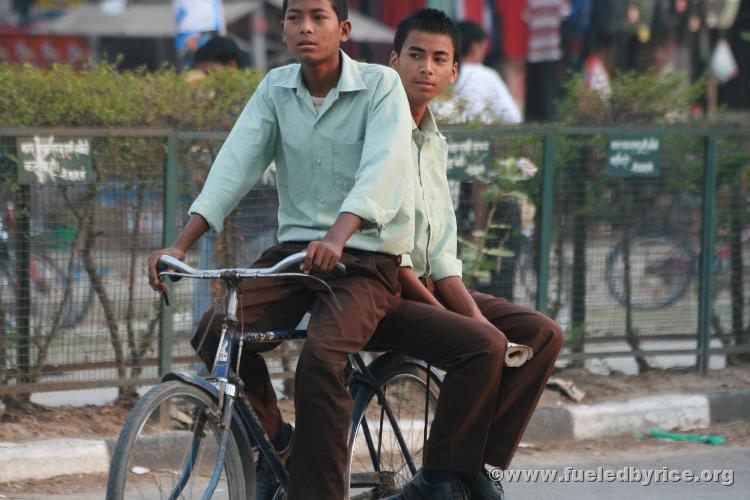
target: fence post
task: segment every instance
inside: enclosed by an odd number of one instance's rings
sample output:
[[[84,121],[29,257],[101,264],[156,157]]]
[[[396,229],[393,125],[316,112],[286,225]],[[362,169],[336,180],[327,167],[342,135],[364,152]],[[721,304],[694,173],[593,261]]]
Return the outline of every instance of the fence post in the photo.
[[[16,328],[17,350],[16,357],[17,369],[16,384],[22,384],[30,382],[29,376],[31,371],[32,362],[31,355],[31,336],[32,332],[31,315],[32,300],[31,295],[31,241],[30,237],[31,229],[30,215],[31,207],[30,185],[21,185],[15,196],[16,240],[15,244],[16,260],[16,269],[9,272],[16,272],[17,286],[15,291],[16,297]]]
[[[167,155],[164,169],[163,216],[163,248],[173,244],[176,238],[176,230],[175,226],[177,195],[177,177],[178,171],[176,157],[176,150],[177,140],[174,132],[170,132],[167,138]],[[173,307],[167,307],[162,301],[162,312],[159,333],[159,376],[162,377],[171,371],[171,367],[173,336]]]
[[[554,175],[556,148],[555,136],[550,132],[546,132],[544,136],[543,162],[539,227],[539,243],[536,304],[536,309],[543,313],[547,313],[548,305],[549,263],[549,257],[552,235],[552,214]]]
[[[715,249],[715,238],[714,229],[715,225],[716,171],[717,166],[716,149],[716,138],[713,134],[709,134],[706,139],[706,149],[704,170],[701,247],[700,266],[699,313],[698,334],[698,367],[700,375],[704,375],[708,372],[710,344],[710,335],[712,308],[712,277]]]

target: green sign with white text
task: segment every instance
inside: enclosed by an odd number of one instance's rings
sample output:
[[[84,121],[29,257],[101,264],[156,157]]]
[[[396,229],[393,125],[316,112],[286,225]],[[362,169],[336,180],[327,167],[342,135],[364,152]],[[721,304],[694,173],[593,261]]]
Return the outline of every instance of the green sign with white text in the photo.
[[[612,177],[628,178],[635,177],[658,177],[660,173],[660,138],[653,136],[646,137],[610,137],[607,174]]]
[[[449,179],[463,181],[468,181],[485,175],[489,164],[490,156],[490,141],[486,140],[465,139],[455,141],[451,140],[448,144],[448,157],[447,174]]]
[[[86,138],[62,138],[33,136],[35,137],[17,137],[18,177],[19,183],[25,185],[64,184],[85,183],[90,182],[91,174],[91,149],[90,140]]]

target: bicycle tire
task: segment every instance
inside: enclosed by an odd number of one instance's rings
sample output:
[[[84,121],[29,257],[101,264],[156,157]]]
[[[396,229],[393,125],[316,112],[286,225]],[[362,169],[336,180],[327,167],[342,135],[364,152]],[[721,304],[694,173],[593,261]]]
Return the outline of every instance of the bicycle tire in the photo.
[[[54,260],[42,253],[31,252],[32,266],[49,268],[46,273],[48,283],[44,288],[54,293],[58,293],[57,299],[50,300],[41,296],[41,290],[37,288],[36,297],[32,297],[32,308],[45,317],[52,318],[55,313],[64,293],[67,276],[66,270],[61,269]],[[93,300],[92,288],[88,284],[88,280],[84,281],[74,276],[71,285],[69,298],[63,309],[58,325],[63,328],[70,328],[81,322],[85,316]],[[76,268],[82,268],[82,264],[77,261]]]
[[[45,255],[37,252],[31,252],[30,256],[31,264],[31,308],[30,315],[43,326],[50,327],[53,319],[64,296],[66,280],[66,274],[56,265],[54,261]],[[93,300],[92,290],[89,286],[83,287],[77,285],[75,277],[71,285],[70,295],[61,313],[58,323],[58,327],[67,328],[75,326],[84,318]],[[15,297],[11,297],[17,288],[16,277],[11,269],[16,265],[13,261],[8,261],[11,267],[6,268],[7,275],[4,279],[9,283],[6,300],[7,309],[6,313],[9,317],[9,323],[15,323]]]
[[[0,303],[2,303],[2,316],[0,319],[2,322],[3,332],[9,332],[15,328],[15,316],[14,311],[15,307],[14,290],[10,275],[7,269],[0,269]],[[0,367],[0,369],[4,369],[7,367]]]
[[[184,460],[191,445],[197,414],[207,415],[203,436],[189,482],[177,498],[201,498],[214,466],[216,449],[221,435],[217,404],[214,397],[198,387],[179,381],[168,381],[155,386],[140,399],[127,418],[113,451],[107,486],[106,500],[118,500],[134,498],[169,498],[184,466]],[[234,432],[230,432],[222,476],[213,498],[229,500],[255,498],[254,485],[246,485],[246,473]],[[252,463],[248,465],[247,470],[255,471]],[[169,412],[158,412],[169,407]],[[194,404],[191,410],[186,404]]]
[[[399,492],[412,477],[390,423],[372,387],[358,386],[351,421],[347,472],[351,499],[379,498]],[[382,356],[370,364],[370,368],[386,398],[401,431],[412,459],[417,470],[421,467],[424,444],[436,410],[442,377],[435,369],[429,370],[424,363],[412,358],[391,353]],[[374,457],[367,446],[367,433],[364,429],[365,422],[376,453]],[[429,398],[426,384],[429,379]]]
[[[80,258],[78,258],[75,263],[73,271],[72,286],[72,299],[68,306],[62,319],[62,326],[68,328],[75,326],[82,322],[86,316],[94,301],[93,287],[91,285]],[[65,276],[65,271],[62,275]]]
[[[631,304],[632,309],[649,310],[671,306],[685,294],[692,278],[695,258],[687,242],[679,236],[667,233],[643,234],[633,236],[630,240],[631,268]],[[605,276],[610,294],[622,305],[627,305],[624,290],[624,241],[620,241],[607,258]]]

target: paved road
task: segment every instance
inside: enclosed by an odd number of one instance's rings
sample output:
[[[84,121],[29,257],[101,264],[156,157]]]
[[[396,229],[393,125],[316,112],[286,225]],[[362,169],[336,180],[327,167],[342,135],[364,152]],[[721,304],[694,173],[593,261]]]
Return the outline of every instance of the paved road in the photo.
[[[688,442],[671,442],[631,437],[549,444],[519,449],[513,462],[512,470],[555,470],[564,475],[566,467],[590,471],[595,475],[598,467],[616,472],[624,468],[666,470],[689,470],[698,475],[704,470],[726,470],[731,472],[712,483],[665,482],[653,481],[648,485],[642,485],[641,481],[627,482],[575,482],[545,481],[512,482],[506,479],[502,482],[510,500],[564,499],[597,500],[604,498],[635,500],[699,499],[704,500],[747,500],[750,489],[750,422],[711,427],[708,432],[728,437],[728,445],[718,446]],[[84,476],[52,479],[44,482],[0,486],[0,498],[27,500],[98,500],[104,497],[104,476]],[[571,477],[580,473],[574,472]]]
[[[628,482],[521,482],[514,483],[504,482],[505,490],[511,500],[554,499],[599,500],[603,498],[648,500],[655,499],[747,500],[750,496],[750,446],[715,447],[692,443],[662,447],[645,446],[628,449],[592,449],[588,455],[580,454],[570,455],[563,450],[550,453],[520,453],[512,465],[516,469],[556,469],[559,475],[564,475],[565,467],[588,470],[594,475],[599,467],[616,471],[630,467],[637,469],[662,469],[690,470],[698,475],[705,469],[716,470],[729,469],[724,476],[718,476],[721,481],[712,483],[676,482],[653,482],[643,486],[640,481]],[[721,482],[730,483],[733,479],[733,485],[722,485]]]

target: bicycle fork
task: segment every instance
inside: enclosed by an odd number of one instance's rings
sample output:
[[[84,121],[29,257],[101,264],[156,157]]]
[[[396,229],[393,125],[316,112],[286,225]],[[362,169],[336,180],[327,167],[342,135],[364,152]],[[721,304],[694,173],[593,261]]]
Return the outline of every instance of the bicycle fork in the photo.
[[[229,293],[227,320],[222,330],[216,355],[213,366],[212,374],[215,378],[218,392],[218,402],[217,407],[222,412],[218,415],[208,415],[204,412],[197,417],[193,433],[193,438],[188,456],[186,457],[181,476],[170,495],[170,500],[178,498],[189,481],[194,467],[204,433],[204,429],[210,419],[215,419],[220,416],[221,436],[211,477],[202,497],[203,500],[210,500],[214,493],[220,480],[228,445],[237,388],[237,384],[228,379],[230,361],[232,357],[232,338],[237,326],[236,312],[239,299],[239,292],[233,286]]]
[[[219,344],[213,366],[213,371],[218,383],[218,407],[222,409],[222,416],[221,425],[222,429],[221,440],[218,448],[215,465],[208,485],[201,500],[210,500],[218,484],[224,464],[224,460],[231,430],[231,424],[237,388],[236,384],[228,381],[229,365],[232,355],[233,344],[232,340],[233,334],[237,329],[238,323],[236,314],[240,293],[237,287],[231,285],[229,295],[227,309],[227,318],[221,333]],[[237,362],[239,365],[241,352],[237,355]]]

